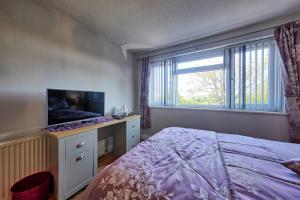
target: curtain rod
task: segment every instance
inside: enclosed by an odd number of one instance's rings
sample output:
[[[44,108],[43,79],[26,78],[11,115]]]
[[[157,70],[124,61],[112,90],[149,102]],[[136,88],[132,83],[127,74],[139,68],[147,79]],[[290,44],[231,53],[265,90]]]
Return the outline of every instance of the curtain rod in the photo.
[[[240,35],[227,38],[214,41],[201,44],[189,47],[187,47],[171,51],[163,53],[160,53],[148,56],[143,56],[140,58],[135,59],[138,60],[142,60],[144,58],[148,57],[152,57],[159,56],[172,53],[176,53],[176,52],[185,50],[196,47],[196,48],[199,47],[206,45],[212,44],[225,41],[228,40],[237,38],[253,34],[269,30],[276,28],[278,26],[273,26],[271,27],[255,31],[248,33],[247,33]],[[146,53],[143,55],[147,54],[150,54],[159,50],[153,50],[155,51],[148,52],[150,53]],[[167,48],[159,49],[161,50],[166,49],[171,47],[165,47]],[[192,42],[194,42],[193,41],[189,41]],[[197,40],[193,40],[195,41]]]

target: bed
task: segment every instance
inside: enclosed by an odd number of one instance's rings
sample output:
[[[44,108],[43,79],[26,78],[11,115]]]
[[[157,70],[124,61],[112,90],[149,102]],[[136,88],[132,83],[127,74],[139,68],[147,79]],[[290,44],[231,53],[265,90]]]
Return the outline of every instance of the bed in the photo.
[[[272,199],[277,200],[284,199],[289,200],[300,199],[300,176],[281,164],[284,160],[300,157],[300,145],[266,140],[237,135],[220,133],[208,131],[173,127],[164,129],[139,145],[107,167],[98,174],[83,193],[80,199],[89,200],[146,199],[174,199],[178,200],[201,199]]]

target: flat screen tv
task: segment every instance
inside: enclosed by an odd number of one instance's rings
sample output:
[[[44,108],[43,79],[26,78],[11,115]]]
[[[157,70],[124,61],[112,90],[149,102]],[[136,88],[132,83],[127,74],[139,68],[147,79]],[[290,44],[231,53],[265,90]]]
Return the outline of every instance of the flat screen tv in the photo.
[[[69,90],[47,89],[47,99],[48,121],[48,126],[53,125],[76,121],[98,117],[104,116],[104,104],[105,96],[104,92],[79,91]]]

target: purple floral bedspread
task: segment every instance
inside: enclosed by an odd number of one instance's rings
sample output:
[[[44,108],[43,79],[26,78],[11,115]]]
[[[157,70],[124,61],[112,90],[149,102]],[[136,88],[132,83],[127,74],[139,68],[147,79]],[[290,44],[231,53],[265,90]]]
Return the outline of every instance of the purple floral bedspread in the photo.
[[[300,145],[277,142],[236,135],[217,133],[209,131],[180,128],[167,128],[140,144],[99,173],[80,198],[87,200],[148,199],[174,199],[178,200],[201,199],[254,199],[295,200],[300,199],[300,176],[280,164],[283,160],[296,156],[300,157]]]

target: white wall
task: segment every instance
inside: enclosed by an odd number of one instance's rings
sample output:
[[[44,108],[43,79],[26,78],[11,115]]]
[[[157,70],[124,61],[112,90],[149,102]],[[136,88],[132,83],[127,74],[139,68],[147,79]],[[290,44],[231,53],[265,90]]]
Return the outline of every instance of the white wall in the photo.
[[[152,119],[152,128],[147,130],[143,130],[142,133],[145,137],[152,135],[164,128],[172,126],[181,127],[186,127],[232,133],[273,140],[285,141],[289,141],[289,133],[288,115],[268,114],[256,113],[238,112],[218,111],[190,109],[153,108],[151,109]],[[200,48],[212,48],[212,42],[219,41],[218,43],[222,45],[233,40],[238,40],[251,37],[252,36],[244,36],[240,38],[235,38],[235,37],[262,30],[295,20],[300,18],[300,13],[275,19],[257,24],[210,37],[193,41],[151,52],[145,53],[135,54],[136,59],[146,56],[158,55],[183,49],[189,48],[193,49],[194,46],[200,45]],[[137,59],[135,65],[136,77],[136,98],[139,100],[140,92],[140,71],[141,62]],[[269,34],[271,30],[267,30],[260,33],[254,33],[253,36],[259,36],[262,34]],[[138,109],[139,107],[139,101],[135,103]],[[159,58],[164,56],[155,56]]]
[[[166,127],[173,127],[171,126],[190,128],[209,130],[220,132],[238,134],[273,140],[284,141],[289,141],[288,132],[288,122],[287,115],[281,114],[270,114],[250,112],[239,112],[231,111],[191,109],[175,108],[151,108],[152,120],[152,128],[143,131],[143,134],[150,135],[157,132]]]
[[[134,100],[132,59],[130,54],[127,62],[124,57],[120,48],[109,42],[101,36],[96,34],[71,18],[66,16],[51,8],[33,2],[29,0],[2,0],[0,3],[0,137],[7,133],[43,127],[46,125],[46,88],[53,88],[83,90],[101,91],[105,92],[105,110],[107,114],[115,106],[126,104],[132,109]]]

